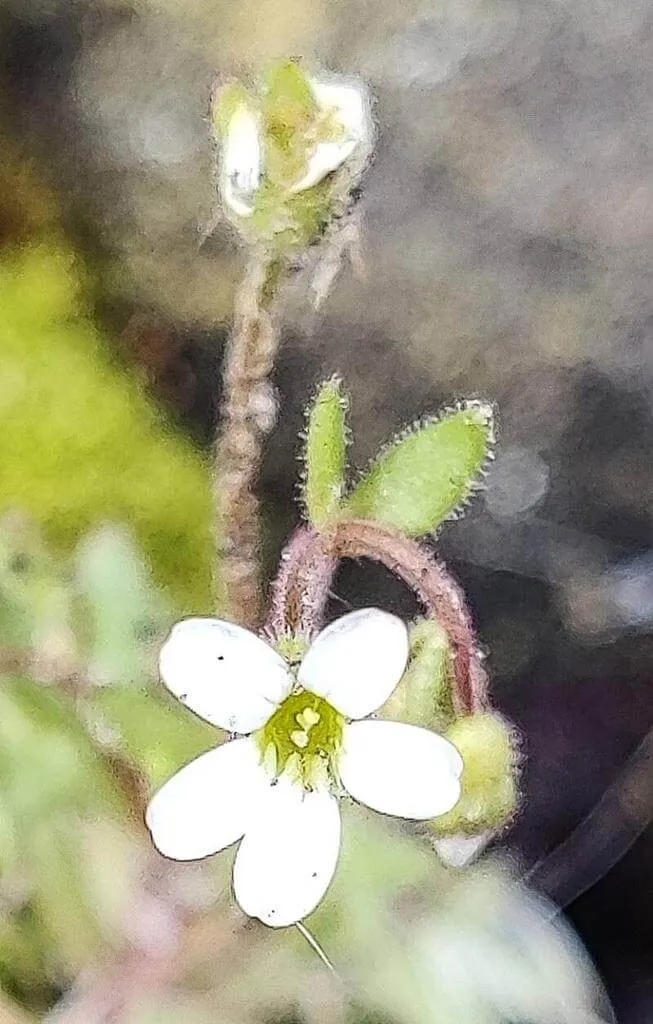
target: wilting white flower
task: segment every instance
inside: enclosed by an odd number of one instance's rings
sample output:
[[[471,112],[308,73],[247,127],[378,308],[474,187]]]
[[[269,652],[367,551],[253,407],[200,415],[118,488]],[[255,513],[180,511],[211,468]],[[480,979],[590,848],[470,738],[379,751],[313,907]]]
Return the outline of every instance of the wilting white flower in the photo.
[[[344,616],[327,627],[311,645],[296,671],[265,641],[237,625],[213,619],[189,619],[175,626],[160,655],[162,681],[186,706],[211,723],[239,736],[199,756],[170,779],[154,796],[145,815],[156,847],[166,856],[183,861],[206,857],[242,839],[235,861],[233,879],[235,896],[245,913],[275,927],[297,923],[317,906],[331,881],[339,853],[341,825],[338,798],[346,793],[377,811],[405,818],[426,820],[449,811],[459,799],[462,758],[452,743],[427,729],[385,720],[363,720],[386,701],[403,674],[408,656],[407,630],[397,617],[376,609],[364,609]]]
[[[314,136],[306,139],[306,168],[300,179],[288,186],[288,193],[293,194],[312,188],[332,172],[350,161],[354,174],[361,171],[371,147],[372,123],[367,95],[361,86],[351,84],[345,85],[308,78],[308,84],[316,101],[317,113]],[[263,118],[246,100],[236,104],[221,135],[220,190],[227,209],[239,217],[249,217],[254,211],[256,196],[265,175],[265,143]]]

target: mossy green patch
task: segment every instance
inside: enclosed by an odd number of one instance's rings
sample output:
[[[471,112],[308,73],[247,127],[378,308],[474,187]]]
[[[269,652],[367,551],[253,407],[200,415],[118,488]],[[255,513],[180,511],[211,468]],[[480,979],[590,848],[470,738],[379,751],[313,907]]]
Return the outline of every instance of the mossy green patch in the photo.
[[[0,306],[3,364],[0,380],[0,424],[3,442],[0,463],[0,513],[12,507],[24,510],[42,525],[46,537],[68,551],[89,528],[103,521],[121,521],[132,525],[160,580],[182,608],[199,612],[210,608],[210,476],[204,456],[172,429],[165,416],[136,380],[111,354],[110,346],[95,326],[83,302],[83,274],[70,251],[54,241],[9,252],[0,264]]]

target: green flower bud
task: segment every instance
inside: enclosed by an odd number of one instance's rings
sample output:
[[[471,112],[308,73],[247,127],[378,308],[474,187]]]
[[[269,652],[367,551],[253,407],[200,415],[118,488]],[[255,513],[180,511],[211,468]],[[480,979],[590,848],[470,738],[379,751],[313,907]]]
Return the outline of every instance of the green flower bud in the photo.
[[[211,118],[219,149],[219,190],[225,213],[248,240],[261,243],[281,254],[306,245],[322,234],[332,217],[344,210],[371,153],[373,130],[367,94],[358,83],[309,77],[295,61],[282,61],[271,67],[260,96],[254,96],[236,82],[216,90]]]
[[[403,721],[442,732],[454,717],[451,693],[451,649],[444,629],[432,619],[421,619],[413,626],[410,636],[411,657],[405,673],[395,690],[380,712],[382,716],[391,720]]]
[[[517,751],[515,730],[500,716],[490,711],[458,718],[445,732],[445,736],[457,747],[463,758],[462,790],[460,800],[451,811],[429,823],[429,827],[437,836],[470,835],[501,827],[515,811],[518,797],[517,780]]]

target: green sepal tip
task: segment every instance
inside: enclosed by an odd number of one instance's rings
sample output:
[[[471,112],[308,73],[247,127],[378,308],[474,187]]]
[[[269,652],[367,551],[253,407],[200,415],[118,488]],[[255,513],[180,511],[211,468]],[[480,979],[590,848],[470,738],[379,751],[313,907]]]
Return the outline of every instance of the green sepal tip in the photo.
[[[342,383],[336,376],[320,385],[313,402],[309,408],[305,450],[305,467],[304,502],[309,521],[319,529],[334,519],[339,512],[345,483],[347,444],[347,400],[342,391]]]

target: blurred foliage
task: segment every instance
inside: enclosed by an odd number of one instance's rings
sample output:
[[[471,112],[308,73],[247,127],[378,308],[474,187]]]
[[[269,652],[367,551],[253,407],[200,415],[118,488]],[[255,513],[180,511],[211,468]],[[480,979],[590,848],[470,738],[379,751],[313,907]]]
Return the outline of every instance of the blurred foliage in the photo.
[[[11,225],[13,217],[24,231],[23,207],[29,208],[32,221],[45,222],[47,229],[39,240],[5,249],[0,260],[0,310],[3,358],[0,380],[0,419],[4,452],[0,464],[0,512],[15,507],[29,513],[44,527],[46,536],[67,550],[92,524],[113,519],[131,524],[161,581],[181,605],[197,611],[209,607],[210,498],[209,471],[204,459],[174,431],[135,378],[119,365],[91,318],[86,297],[89,283],[79,260],[52,227],[53,210],[46,193],[19,161],[14,162],[0,161],[6,221]]]
[[[150,580],[141,553],[124,529],[103,528],[83,538],[74,554],[66,558],[48,551],[33,521],[12,514],[0,522],[0,865],[0,977],[8,991],[36,1008],[47,1002],[119,931],[130,874],[134,801],[142,800],[148,786],[173,771],[216,734],[187,714],[172,711],[161,692],[146,696],[142,687],[154,681],[154,645],[160,642],[167,604]],[[132,770],[119,759],[133,756]],[[134,785],[133,770],[145,781]]]
[[[23,677],[4,678],[0,698],[0,775],[2,782],[2,892],[4,905],[0,917],[0,943],[3,980],[12,991],[55,982],[80,969],[98,949],[104,923],[93,911],[93,872],[98,865],[80,854],[80,818],[120,818],[125,806],[119,789],[68,700]]]
[[[576,1024],[581,1020],[599,1022],[597,1000],[599,990],[579,947],[567,929],[550,923],[551,911],[523,887],[497,859],[462,873],[451,872],[434,862],[432,852],[398,829],[354,806],[345,817],[342,854],[333,888],[311,921],[363,1002],[397,1022],[448,1024],[507,1024],[513,1022]]]
[[[77,618],[77,636],[86,639],[83,652],[88,681],[99,684],[139,682],[151,676],[158,641],[171,616],[169,604],[153,586],[149,567],[133,538],[126,529],[106,526],[89,534],[80,541],[75,553],[73,582],[80,607]]]

